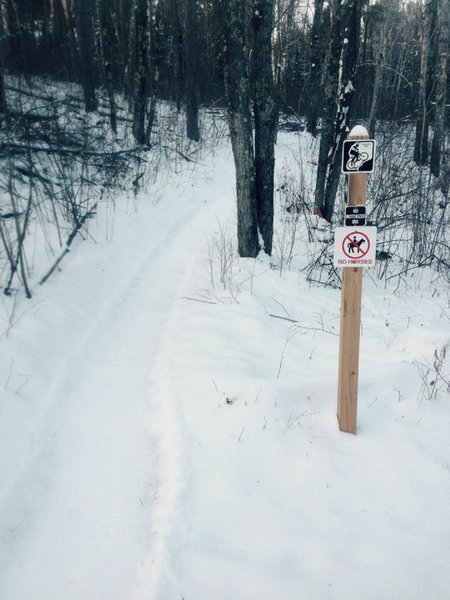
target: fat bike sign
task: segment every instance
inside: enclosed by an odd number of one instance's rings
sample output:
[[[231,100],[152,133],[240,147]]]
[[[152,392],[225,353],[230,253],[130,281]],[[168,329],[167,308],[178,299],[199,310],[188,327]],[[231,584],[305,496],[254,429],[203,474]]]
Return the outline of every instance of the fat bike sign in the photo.
[[[375,265],[376,255],[376,239],[377,227],[363,227],[359,228],[345,227],[336,227],[335,232],[334,257],[334,266],[339,267],[371,267]]]
[[[342,160],[342,172],[346,174],[363,173],[370,173],[374,171],[375,148],[375,140],[346,140],[343,145]]]

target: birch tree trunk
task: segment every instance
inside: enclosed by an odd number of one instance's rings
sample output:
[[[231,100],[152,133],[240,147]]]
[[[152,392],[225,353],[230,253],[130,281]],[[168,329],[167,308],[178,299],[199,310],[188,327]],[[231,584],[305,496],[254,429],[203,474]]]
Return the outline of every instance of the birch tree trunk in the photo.
[[[307,129],[312,135],[316,136],[317,132],[317,124],[319,113],[319,101],[320,85],[322,77],[322,65],[324,53],[322,43],[322,21],[324,0],[315,0],[314,5],[314,14],[311,32],[311,40],[310,44],[311,60],[308,90],[307,125]]]
[[[4,5],[4,1],[0,0],[0,113],[7,113],[7,107],[4,76],[5,70],[5,49],[6,27],[6,17]]]
[[[351,105],[354,94],[354,79],[359,46],[361,11],[361,0],[333,0],[332,29],[328,57],[324,90],[325,94],[325,111],[322,126],[317,175],[316,179],[315,212],[331,223],[335,201],[340,174],[340,163],[342,147],[347,134]]]
[[[375,138],[376,120],[379,97],[381,88],[382,73],[384,62],[386,39],[385,26],[383,22],[380,32],[379,44],[377,50],[377,56],[375,70],[375,75],[369,115],[367,126],[370,138]]]
[[[434,40],[436,25],[435,14],[437,6],[437,0],[425,0],[425,6],[423,12],[421,38],[421,57],[418,102],[414,154],[414,160],[418,166],[427,164],[429,155],[429,129],[431,110],[432,109],[431,98],[432,81]]]
[[[450,0],[438,0],[438,12],[437,16],[438,30],[438,45],[439,59],[437,73],[436,104],[435,109],[433,133],[433,138],[430,156],[430,172],[437,177],[440,175],[442,150],[444,138],[445,113],[446,105],[447,73],[448,51],[450,28]]]
[[[117,19],[115,12],[115,3],[110,7],[106,7],[104,0],[96,0],[96,30],[97,44],[99,51],[103,83],[106,89],[109,101],[110,111],[110,123],[113,133],[117,134],[117,108],[115,98],[112,66],[114,54],[117,56],[116,46],[113,34],[114,23]]]

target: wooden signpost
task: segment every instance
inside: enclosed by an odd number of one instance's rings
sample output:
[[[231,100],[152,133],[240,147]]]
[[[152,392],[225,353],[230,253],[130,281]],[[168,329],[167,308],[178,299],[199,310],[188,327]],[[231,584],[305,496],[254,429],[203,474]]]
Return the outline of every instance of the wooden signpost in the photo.
[[[338,264],[343,267],[343,276],[341,297],[339,359],[337,415],[340,431],[356,434],[357,428],[357,410],[359,359],[362,285],[362,267],[356,265],[373,266],[364,261],[372,241],[372,250],[374,250],[375,240],[368,231],[376,228],[365,228],[365,210],[368,173],[373,170],[375,144],[373,140],[368,140],[369,136],[366,129],[359,125],[352,129],[347,140],[344,144],[342,171],[348,174],[348,205],[345,217],[350,217],[354,211],[349,207],[358,207],[354,214],[364,216],[364,223],[360,222],[342,229],[346,230],[341,236],[340,248],[345,256]]]

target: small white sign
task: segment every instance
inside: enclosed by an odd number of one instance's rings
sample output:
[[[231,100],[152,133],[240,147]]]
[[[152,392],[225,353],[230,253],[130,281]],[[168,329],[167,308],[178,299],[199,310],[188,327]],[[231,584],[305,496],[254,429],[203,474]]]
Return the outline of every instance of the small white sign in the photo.
[[[377,228],[372,226],[368,227],[358,227],[360,228],[348,227],[336,227],[335,232],[334,257],[334,266],[341,267],[371,267],[375,265],[376,259],[376,244]]]

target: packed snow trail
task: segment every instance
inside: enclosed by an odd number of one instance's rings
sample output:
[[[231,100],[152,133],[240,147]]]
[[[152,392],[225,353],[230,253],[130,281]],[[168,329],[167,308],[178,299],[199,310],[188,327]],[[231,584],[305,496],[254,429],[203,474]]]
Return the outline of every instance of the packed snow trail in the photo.
[[[164,365],[164,347],[177,301],[195,258],[200,243],[216,220],[220,190],[208,190],[209,204],[180,194],[179,202],[141,212],[149,218],[149,236],[128,249],[128,258],[134,260],[124,281],[104,281],[112,296],[102,289],[97,305],[95,299],[80,331],[73,330],[74,339],[54,340],[51,328],[42,344],[50,347],[59,343],[56,371],[45,374],[56,382],[48,386],[45,412],[40,416],[29,448],[23,449],[22,463],[1,498],[0,597],[10,600],[95,600],[151,597],[151,587],[158,577],[158,563],[164,552],[164,534],[170,522],[170,511],[180,483],[177,458],[179,441]],[[150,220],[158,210],[161,218],[161,228]],[[76,264],[71,266],[73,276],[82,278]],[[87,302],[81,291],[78,302]],[[50,310],[42,318],[51,320]],[[118,252],[126,250],[116,244]]]
[[[238,260],[235,255],[233,170],[231,160],[218,150],[216,168],[205,158],[206,165],[168,178],[161,191],[142,198],[137,214],[127,198],[119,199],[113,216],[105,204],[89,231],[98,244],[80,244],[65,260],[60,271],[43,288],[35,287],[33,301],[23,303],[17,325],[0,345],[0,599],[11,600],[287,600],[346,600],[350,595],[366,600],[447,600],[450,596],[450,457],[448,392],[441,380],[439,390],[425,377],[450,343],[448,321],[450,302],[448,286],[430,270],[422,270],[404,281],[381,282],[365,276],[357,437],[338,432],[335,410],[340,290],[311,286],[304,275],[311,249],[302,219],[286,223],[299,228],[291,269],[277,270],[285,230],[278,214],[273,256]],[[293,144],[280,133],[276,152],[290,156]],[[442,374],[448,379],[448,362],[442,362]]]

